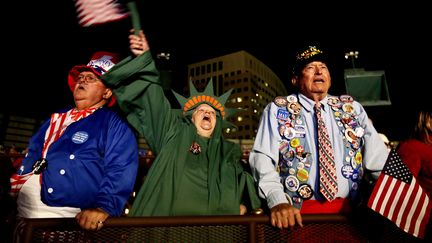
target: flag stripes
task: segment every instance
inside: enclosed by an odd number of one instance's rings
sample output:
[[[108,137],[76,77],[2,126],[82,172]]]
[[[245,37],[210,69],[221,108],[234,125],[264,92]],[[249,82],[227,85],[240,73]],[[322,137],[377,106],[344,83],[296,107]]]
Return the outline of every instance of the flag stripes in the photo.
[[[416,179],[399,157],[394,149],[389,156],[382,172],[376,184],[368,202],[368,206],[375,211],[392,221],[400,228],[406,232],[420,238],[424,237],[425,229],[428,222],[431,210],[431,205],[430,200],[419,184]]]
[[[79,24],[84,27],[88,27],[94,25],[102,24],[113,21],[119,20],[129,16],[129,14],[126,10],[125,7],[116,0],[76,0],[75,2],[76,12],[77,10]]]

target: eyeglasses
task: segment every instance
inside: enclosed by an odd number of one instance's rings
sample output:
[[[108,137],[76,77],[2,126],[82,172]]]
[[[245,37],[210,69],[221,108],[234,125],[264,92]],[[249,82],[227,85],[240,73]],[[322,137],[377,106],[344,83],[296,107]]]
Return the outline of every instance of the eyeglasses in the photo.
[[[90,83],[94,83],[100,80],[99,78],[98,78],[94,75],[79,75],[77,78],[77,83],[80,84],[84,83],[86,84]]]

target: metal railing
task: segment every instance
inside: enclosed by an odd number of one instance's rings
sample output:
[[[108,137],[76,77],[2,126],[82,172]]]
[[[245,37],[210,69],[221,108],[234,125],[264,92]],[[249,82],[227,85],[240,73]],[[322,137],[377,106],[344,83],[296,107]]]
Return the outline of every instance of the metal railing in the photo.
[[[24,243],[35,242],[168,242],[297,242],[305,243],[310,242],[414,242],[418,240],[389,224],[382,224],[380,230],[372,234],[366,227],[359,226],[358,222],[345,215],[330,215],[303,215],[304,227],[296,227],[292,229],[285,229],[281,230],[270,225],[268,215],[222,216],[152,217],[128,217],[110,218],[104,223],[104,227],[98,231],[90,231],[82,230],[73,218],[49,219],[26,219],[22,221],[17,232],[19,232],[16,242]]]

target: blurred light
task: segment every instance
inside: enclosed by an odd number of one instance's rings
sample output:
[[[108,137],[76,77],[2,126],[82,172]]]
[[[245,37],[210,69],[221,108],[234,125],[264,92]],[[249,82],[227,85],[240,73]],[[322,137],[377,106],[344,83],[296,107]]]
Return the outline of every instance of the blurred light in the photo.
[[[348,51],[350,52],[346,52],[345,55],[345,59],[348,59],[349,57],[354,58],[358,58],[359,52],[357,51]]]
[[[166,53],[162,52],[163,53],[158,53],[157,56],[158,59],[162,59],[169,60],[170,58],[170,53]]]

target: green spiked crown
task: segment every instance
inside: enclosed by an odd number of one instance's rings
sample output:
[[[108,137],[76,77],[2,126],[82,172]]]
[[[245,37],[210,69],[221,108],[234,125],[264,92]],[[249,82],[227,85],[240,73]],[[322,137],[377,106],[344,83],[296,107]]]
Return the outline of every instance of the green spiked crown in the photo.
[[[175,96],[182,108],[183,114],[185,114],[189,111],[193,109],[201,104],[205,103],[211,106],[215,109],[219,111],[222,118],[223,119],[230,116],[240,110],[231,108],[226,108],[225,104],[231,94],[232,89],[223,94],[219,97],[214,95],[213,87],[213,83],[211,79],[208,84],[203,93],[197,91],[191,80],[189,81],[190,91],[190,97],[186,98],[179,94],[174,91],[173,92]]]

